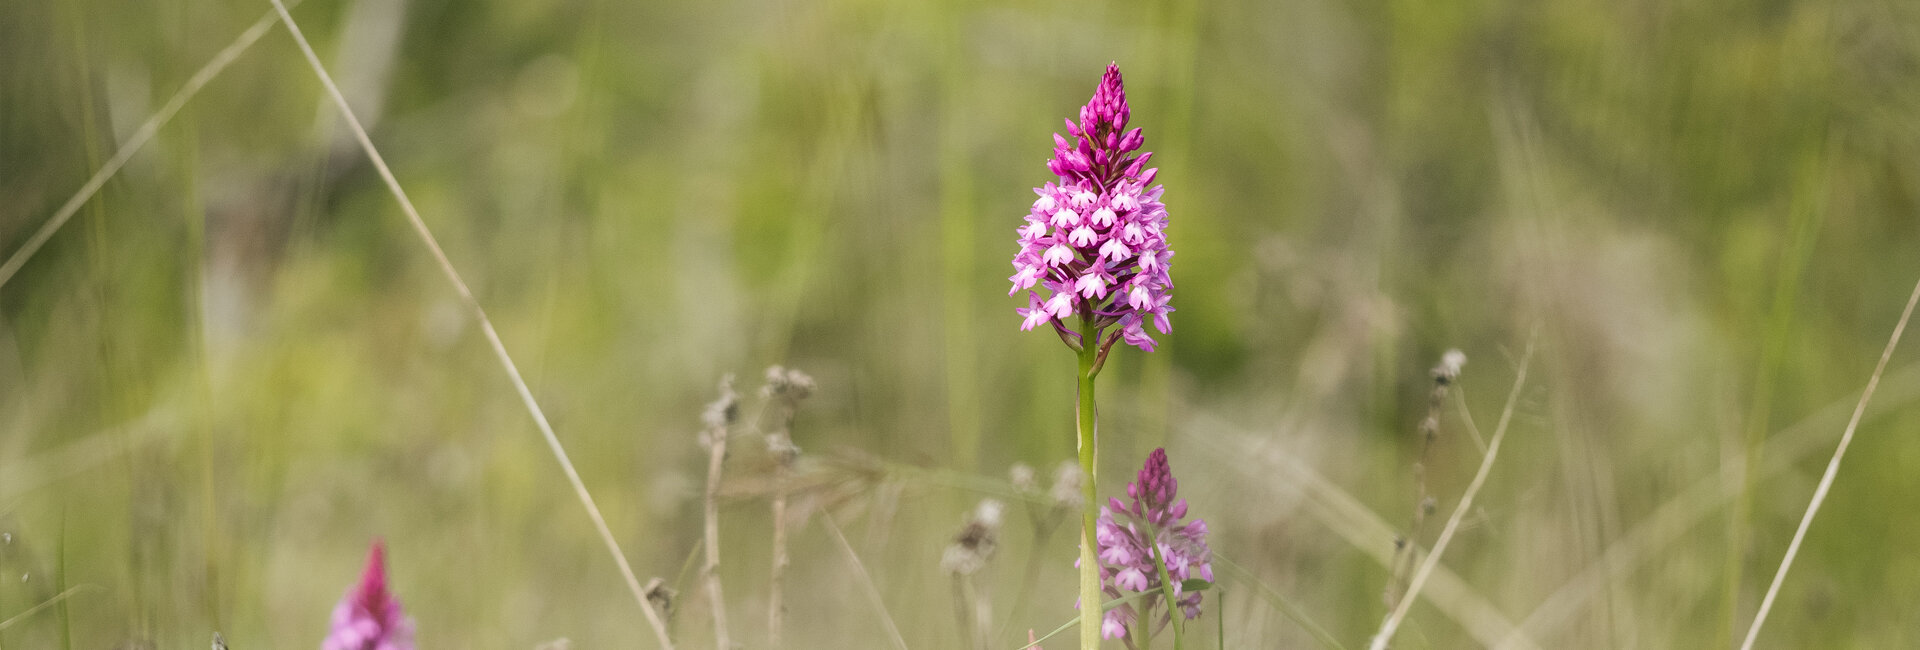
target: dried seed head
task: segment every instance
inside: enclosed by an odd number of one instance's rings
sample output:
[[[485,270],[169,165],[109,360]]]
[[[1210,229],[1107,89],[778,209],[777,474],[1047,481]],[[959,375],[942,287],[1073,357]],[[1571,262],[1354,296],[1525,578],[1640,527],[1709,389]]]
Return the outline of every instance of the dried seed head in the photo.
[[[1085,483],[1085,475],[1076,463],[1064,460],[1054,471],[1054,482],[1050,489],[1050,496],[1056,508],[1071,511],[1077,511],[1084,505],[1085,501],[1082,491]]]
[[[762,398],[776,401],[777,408],[776,425],[765,438],[769,452],[782,466],[791,466],[797,459],[800,449],[792,443],[790,428],[799,403],[811,395],[815,386],[814,380],[804,372],[776,365],[768,368],[765,374],[766,382],[761,389]]]
[[[984,499],[978,505],[974,513],[973,521],[978,523],[997,533],[1003,522],[1005,507],[1003,503],[994,499]]]
[[[770,455],[783,466],[791,466],[797,459],[801,452],[800,448],[794,444],[789,436],[781,435],[777,436],[769,436],[766,440],[767,448]]]
[[[1016,463],[1010,470],[1010,476],[1011,482],[1015,489],[1022,493],[1039,493],[1039,486],[1037,482],[1037,474],[1034,468],[1024,463]]]
[[[670,618],[674,610],[677,592],[666,585],[665,581],[659,577],[652,577],[645,586],[645,596],[649,603],[665,618]]]
[[[703,423],[710,429],[716,429],[730,426],[737,421],[739,396],[733,387],[734,377],[729,374],[722,378],[718,386],[719,396],[707,406],[702,416]]]
[[[1434,414],[1430,414],[1421,420],[1418,426],[1418,432],[1423,436],[1430,439],[1438,434],[1440,421]]]
[[[768,367],[766,373],[766,382],[762,389],[762,397],[780,397],[791,402],[797,402],[809,397],[815,386],[814,380],[808,374],[796,369],[789,369],[777,365]]]
[[[1431,373],[1434,380],[1437,384],[1445,385],[1450,384],[1458,378],[1466,361],[1464,353],[1457,349],[1451,349],[1443,353],[1440,363],[1432,369]]]
[[[942,568],[950,573],[961,575],[972,575],[985,567],[997,548],[997,539],[1003,518],[1005,505],[996,500],[988,499],[982,501],[971,515],[953,542],[943,554]]]

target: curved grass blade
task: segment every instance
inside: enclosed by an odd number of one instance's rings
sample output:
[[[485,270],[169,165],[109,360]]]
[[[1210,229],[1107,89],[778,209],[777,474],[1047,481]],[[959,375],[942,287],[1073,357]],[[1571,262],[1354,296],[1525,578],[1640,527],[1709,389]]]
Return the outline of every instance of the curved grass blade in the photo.
[[[1044,635],[1014,650],[1029,650],[1036,647],[1040,643],[1077,626],[1085,616],[1077,616]],[[1101,611],[1103,613],[1121,605],[1127,604],[1147,596],[1158,595],[1157,591],[1139,592],[1108,601],[1102,604]],[[1181,588],[1185,591],[1203,591],[1212,589],[1214,585],[1203,580],[1194,579],[1181,582]]]

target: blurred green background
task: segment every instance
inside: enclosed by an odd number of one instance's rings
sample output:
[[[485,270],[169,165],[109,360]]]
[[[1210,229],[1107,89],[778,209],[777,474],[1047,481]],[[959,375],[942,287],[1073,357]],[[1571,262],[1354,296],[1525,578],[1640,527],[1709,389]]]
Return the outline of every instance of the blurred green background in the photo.
[[[1895,0],[1662,2],[1591,0],[913,3],[877,1],[309,0],[294,10],[404,184],[492,316],[639,572],[682,587],[674,628],[686,647],[710,647],[706,605],[683,569],[700,535],[698,412],[728,372],[749,392],[770,363],[806,369],[820,384],[794,427],[807,475],[833,488],[805,493],[811,517],[794,531],[791,647],[886,647],[876,611],[820,520],[822,506],[847,533],[912,648],[964,648],[941,553],[980,497],[1007,498],[1013,462],[1049,469],[1072,454],[1072,356],[1049,333],[1021,333],[1005,286],[1015,235],[1057,131],[1116,60],[1168,191],[1178,312],[1161,352],[1117,351],[1102,379],[1103,493],[1116,493],[1150,448],[1164,445],[1219,554],[1236,562],[1200,629],[1223,617],[1227,648],[1315,647],[1271,602],[1282,598],[1354,648],[1380,623],[1394,537],[1409,528],[1431,368],[1449,347],[1470,358],[1424,472],[1440,512],[1417,538],[1428,544],[1481,460],[1463,414],[1490,434],[1532,331],[1538,346],[1503,455],[1395,647],[1480,647],[1519,625],[1540,648],[1727,647],[1750,618],[1920,266],[1920,4]],[[582,648],[650,646],[635,604],[478,332],[349,135],[284,29],[277,27],[204,90],[0,291],[0,621],[79,585],[74,595],[0,630],[0,648],[200,648],[217,628],[239,649],[316,646],[371,537],[388,541],[395,589],[418,621],[423,647],[527,648],[563,636]],[[236,0],[0,0],[0,251],[10,255],[186,78],[270,7]],[[1759,646],[1915,648],[1920,597],[1920,481],[1920,356],[1899,352]],[[982,582],[994,599],[998,649],[1074,615],[1070,534],[1036,547],[1026,506],[1015,505]],[[735,445],[723,513],[723,569],[737,638],[761,648],[769,561],[764,449],[750,436]]]

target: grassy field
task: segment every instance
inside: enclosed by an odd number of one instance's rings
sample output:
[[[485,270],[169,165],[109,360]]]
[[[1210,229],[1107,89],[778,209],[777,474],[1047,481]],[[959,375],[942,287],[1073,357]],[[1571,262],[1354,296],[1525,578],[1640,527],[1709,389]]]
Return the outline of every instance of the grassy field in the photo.
[[[726,374],[745,396],[719,492],[720,575],[735,643],[766,648],[775,485],[791,485],[788,648],[890,648],[889,621],[912,649],[970,648],[944,554],[983,497],[1008,504],[996,551],[967,587],[989,603],[991,648],[1010,650],[1074,617],[1073,523],[1055,528],[1047,495],[1016,488],[1009,472],[1024,463],[1045,483],[1074,453],[1074,356],[1048,332],[1021,332],[1004,276],[1052,143],[1112,61],[1120,65],[1172,216],[1174,331],[1156,353],[1116,348],[1101,380],[1101,494],[1117,495],[1151,449],[1165,446],[1193,514],[1208,521],[1219,581],[1189,647],[1268,648],[1364,647],[1390,609],[1397,538],[1431,548],[1484,459],[1481,445],[1508,419],[1501,449],[1393,647],[1728,648],[1744,636],[1920,270],[1920,4],[1893,1],[1301,0],[1278,2],[307,0],[291,9],[418,210],[488,314],[642,583],[657,575],[678,592],[669,622],[680,648],[713,647],[712,612],[700,583],[707,461],[701,412]],[[316,647],[374,538],[386,541],[394,590],[417,622],[422,648],[530,648],[564,637],[576,648],[652,647],[640,608],[488,343],[282,25],[272,23],[0,285],[0,648],[203,648],[217,629],[235,650]],[[0,0],[0,259],[14,255],[203,65],[273,10],[266,0]],[[1919,354],[1897,349],[1756,647],[1912,648],[1920,644],[1920,521]],[[799,463],[784,475],[765,444],[782,417],[757,394],[768,365],[804,369],[817,383],[791,424]],[[1468,360],[1437,409],[1438,436],[1421,444],[1438,362],[1452,348]],[[1419,493],[1435,506],[1416,527]]]

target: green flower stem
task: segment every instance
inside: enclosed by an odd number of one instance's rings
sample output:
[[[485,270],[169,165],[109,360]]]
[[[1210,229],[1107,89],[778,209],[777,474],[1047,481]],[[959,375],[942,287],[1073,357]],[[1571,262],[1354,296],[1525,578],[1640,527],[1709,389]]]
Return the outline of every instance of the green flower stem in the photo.
[[[1098,514],[1097,495],[1097,454],[1094,367],[1098,350],[1098,332],[1089,322],[1083,322],[1078,369],[1078,401],[1077,420],[1079,461],[1084,475],[1081,547],[1080,552],[1080,609],[1081,613],[1080,646],[1082,650],[1098,650],[1101,642],[1102,599],[1096,554],[1095,528]]]
[[[1174,650],[1181,650],[1183,646],[1184,626],[1184,613],[1179,610],[1172,580],[1163,555],[1159,549],[1157,529],[1150,524],[1146,525],[1154,561],[1162,584],[1161,589],[1174,633]]]

